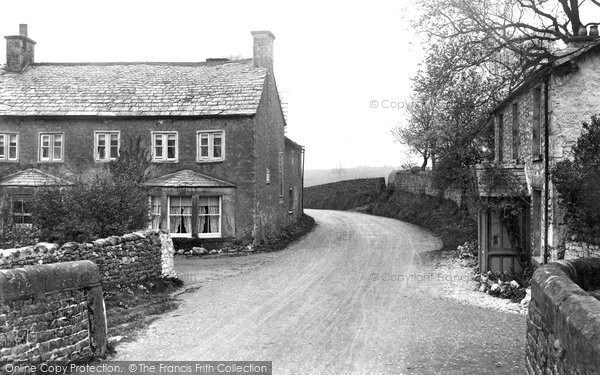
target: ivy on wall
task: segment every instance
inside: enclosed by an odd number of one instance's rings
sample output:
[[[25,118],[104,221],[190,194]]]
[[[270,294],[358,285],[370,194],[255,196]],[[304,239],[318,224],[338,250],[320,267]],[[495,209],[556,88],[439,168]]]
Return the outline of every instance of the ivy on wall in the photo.
[[[600,117],[596,115],[591,118],[591,123],[583,123],[583,131],[572,150],[572,159],[568,159],[558,162],[552,169],[552,180],[559,194],[559,204],[565,209],[564,222],[566,229],[566,235],[570,236],[572,240],[581,241],[597,245],[600,245]]]

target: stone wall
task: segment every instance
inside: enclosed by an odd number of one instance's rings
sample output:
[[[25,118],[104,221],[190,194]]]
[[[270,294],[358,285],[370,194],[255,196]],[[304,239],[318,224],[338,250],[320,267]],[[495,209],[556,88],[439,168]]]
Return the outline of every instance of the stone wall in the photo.
[[[565,255],[564,259],[572,259],[590,257],[600,257],[600,247],[595,245],[588,244],[583,242],[566,242],[565,247]]]
[[[385,179],[381,177],[379,178],[370,178],[349,180],[345,180],[326,184],[311,186],[304,189],[305,197],[304,203],[307,208],[318,209],[345,210],[350,210],[359,209],[374,203],[385,189]]]
[[[35,245],[14,249],[0,250],[0,269],[9,269],[31,265],[43,264],[81,260],[90,260],[98,266],[103,288],[111,289],[119,285],[138,283],[142,281],[163,276],[175,277],[172,261],[174,251],[169,236],[164,234],[159,230],[146,230],[146,231],[111,237],[94,241],[90,243],[80,243],[68,242],[61,246],[49,243],[39,243]]]
[[[583,258],[569,261],[559,261],[539,268],[534,274],[531,286],[531,297],[527,326],[526,369],[528,374],[597,374],[600,364],[600,301],[587,292],[600,289],[600,258]]]
[[[35,266],[0,271],[0,369],[2,373],[13,373],[12,366],[36,365],[50,361],[74,362],[105,354],[107,348],[105,311],[98,267],[90,261],[79,261]]]
[[[446,199],[453,201],[460,206],[464,199],[462,191],[459,189],[454,189],[450,188],[443,190],[438,189],[433,186],[431,175],[429,171],[424,172],[422,171],[415,172],[410,170],[397,170],[390,173],[388,180],[388,185],[392,186],[396,189],[416,194],[423,194],[433,196],[441,196]]]

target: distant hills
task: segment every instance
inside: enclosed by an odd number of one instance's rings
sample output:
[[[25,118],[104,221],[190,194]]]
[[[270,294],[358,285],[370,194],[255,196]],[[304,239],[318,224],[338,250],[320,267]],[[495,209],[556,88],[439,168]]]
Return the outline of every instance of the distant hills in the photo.
[[[309,169],[305,170],[304,185],[306,187],[318,185],[345,180],[368,178],[384,177],[386,181],[390,172],[395,169],[399,169],[399,167],[388,166],[378,167],[360,166],[362,167],[346,168],[318,169]]]

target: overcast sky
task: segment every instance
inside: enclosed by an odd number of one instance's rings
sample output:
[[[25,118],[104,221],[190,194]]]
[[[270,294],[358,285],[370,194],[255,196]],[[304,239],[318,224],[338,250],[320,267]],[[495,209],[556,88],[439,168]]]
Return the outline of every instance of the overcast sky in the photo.
[[[403,107],[410,94],[410,78],[415,74],[422,51],[409,25],[410,1],[365,1],[361,2],[321,1],[290,2],[258,0],[248,1],[202,1],[180,0],[158,1],[111,0],[93,1],[3,1],[0,17],[0,35],[18,35],[18,23],[29,24],[29,36],[36,41],[36,62],[157,61],[203,61],[207,58],[237,55],[252,57],[252,30],[271,30],[275,35],[274,68],[279,90],[288,106],[288,136],[306,147],[306,168],[400,165],[406,158],[406,149],[394,142],[390,131],[406,117]],[[0,63],[5,63],[5,53],[0,53]]]

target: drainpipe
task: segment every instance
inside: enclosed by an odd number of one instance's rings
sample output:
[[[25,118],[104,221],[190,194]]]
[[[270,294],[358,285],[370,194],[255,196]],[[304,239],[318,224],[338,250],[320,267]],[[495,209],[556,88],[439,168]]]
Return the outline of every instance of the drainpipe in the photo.
[[[549,218],[548,220],[549,206],[549,130],[549,113],[548,106],[549,100],[548,96],[549,90],[550,75],[549,74],[544,77],[544,144],[544,191],[545,189],[544,198],[544,247],[543,264],[547,264],[550,257],[548,246]]]
[[[301,187],[302,185],[301,194],[301,210],[302,216],[304,213],[304,175],[305,155],[305,148],[303,147],[301,153],[302,151],[302,156],[301,175]]]

